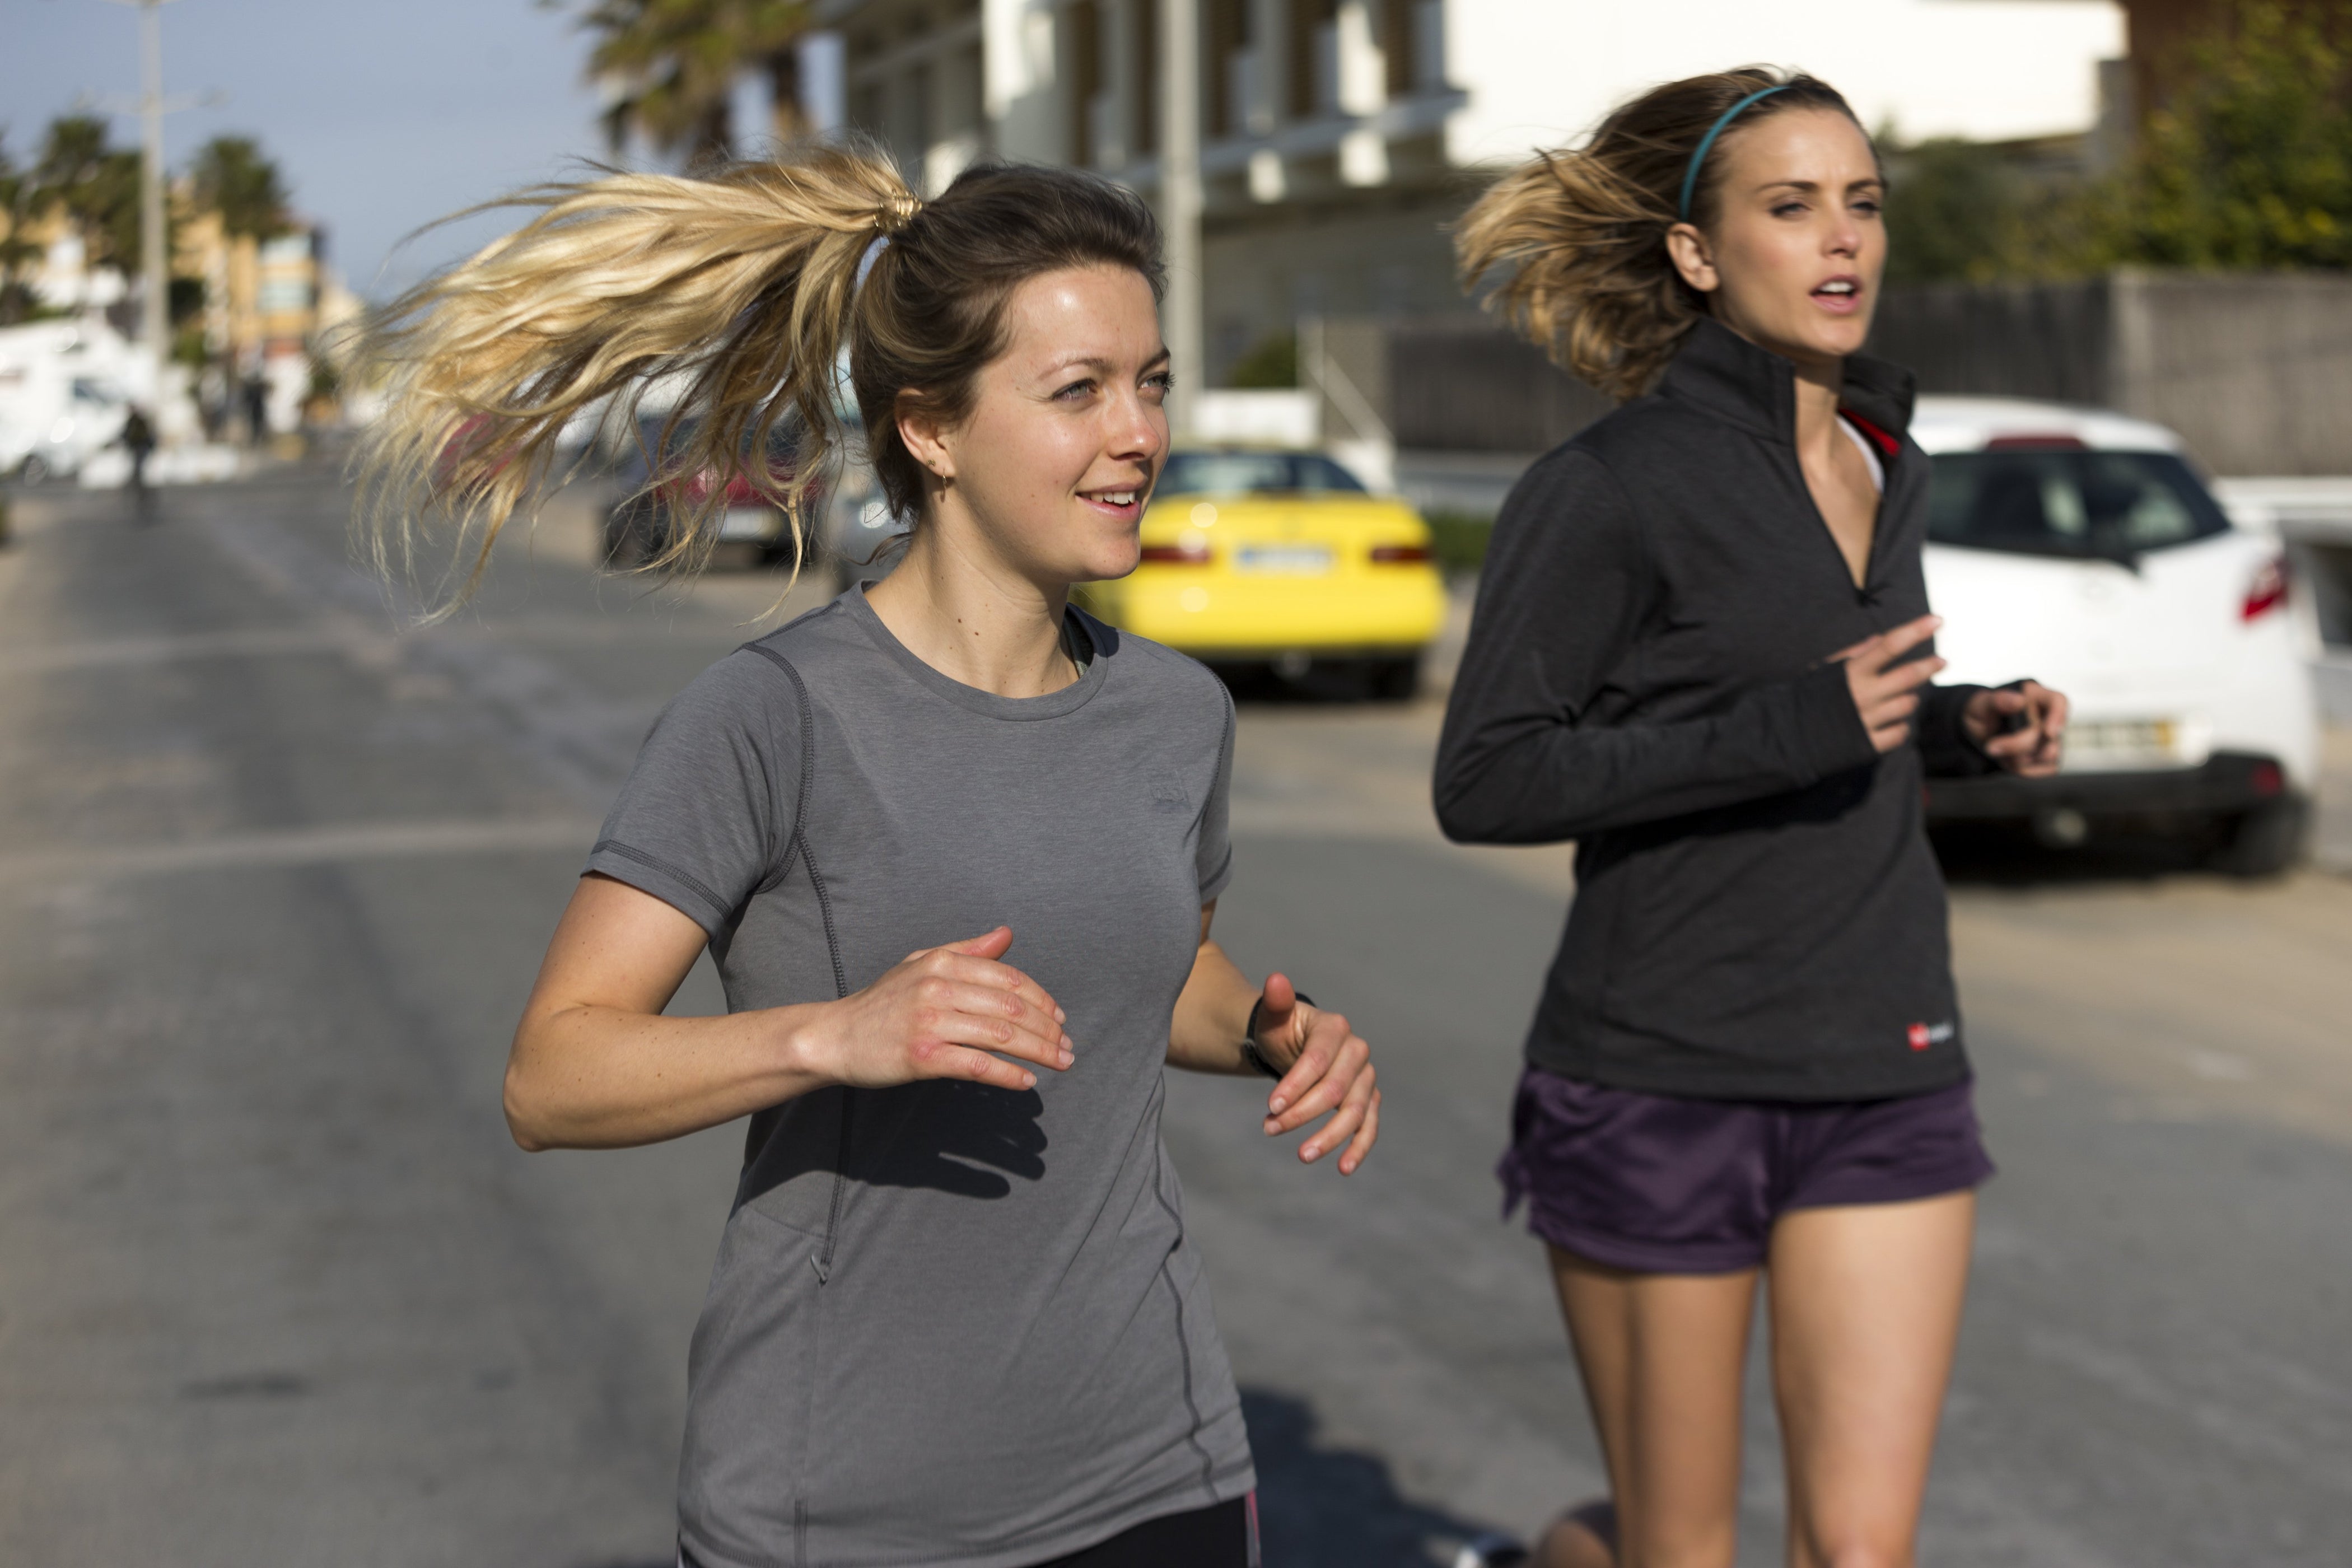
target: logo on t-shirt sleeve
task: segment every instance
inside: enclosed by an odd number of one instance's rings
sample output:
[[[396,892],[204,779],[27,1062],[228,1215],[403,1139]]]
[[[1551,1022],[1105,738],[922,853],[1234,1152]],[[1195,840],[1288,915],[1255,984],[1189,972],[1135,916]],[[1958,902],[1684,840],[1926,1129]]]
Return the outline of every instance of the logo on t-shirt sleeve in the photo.
[[[1158,813],[1175,815],[1189,815],[1194,807],[1182,778],[1172,771],[1159,774],[1152,782],[1153,809]]]
[[[1913,1023],[1906,1031],[1908,1045],[1913,1051],[1925,1051],[1934,1045],[1948,1042],[1956,1036],[1956,1025],[1951,1021],[1948,1020],[1932,1025],[1923,1022]]]

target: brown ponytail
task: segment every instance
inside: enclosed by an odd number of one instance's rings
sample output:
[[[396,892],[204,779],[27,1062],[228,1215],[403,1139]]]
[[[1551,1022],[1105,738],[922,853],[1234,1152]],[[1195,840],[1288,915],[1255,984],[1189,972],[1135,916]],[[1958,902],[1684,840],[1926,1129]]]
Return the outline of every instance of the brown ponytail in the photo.
[[[1640,395],[1654,384],[1682,338],[1707,310],[1705,298],[1684,283],[1670,261],[1664,236],[1676,224],[1684,178],[1710,126],[1731,106],[1766,88],[1780,89],[1744,109],[1717,139],[1697,175],[1689,222],[1710,228],[1720,212],[1720,172],[1727,145],[1745,129],[1790,109],[1832,109],[1853,120],[1852,108],[1832,88],[1809,76],[1751,67],[1662,84],[1612,112],[1581,148],[1547,152],[1502,177],[1471,207],[1457,229],[1454,250],[1465,288],[1475,291],[1497,271],[1505,274],[1483,302],[1567,371],[1621,401]]]
[[[865,150],[823,147],[685,176],[627,174],[531,188],[500,203],[539,210],[525,226],[376,311],[364,327],[363,352],[386,380],[388,403],[362,446],[361,519],[378,570],[415,577],[420,519],[454,531],[454,553],[425,595],[437,619],[476,591],[500,529],[545,480],[565,425],[613,399],[630,411],[653,382],[682,386],[655,483],[686,473],[743,479],[784,507],[805,544],[808,498],[841,450],[835,367],[845,344],[876,476],[893,510],[912,518],[921,502],[921,473],[898,435],[898,409],[918,402],[950,422],[968,413],[977,372],[1001,351],[1003,305],[1019,281],[1063,267],[1102,263],[1135,268],[1160,289],[1159,236],[1148,208],[1130,193],[1077,171],[996,165],[967,170],[937,201],[921,203],[887,158]],[[710,485],[695,507],[666,506],[667,533],[650,565],[695,565],[714,543],[724,485]],[[780,425],[792,435],[793,472],[772,476],[763,458]]]

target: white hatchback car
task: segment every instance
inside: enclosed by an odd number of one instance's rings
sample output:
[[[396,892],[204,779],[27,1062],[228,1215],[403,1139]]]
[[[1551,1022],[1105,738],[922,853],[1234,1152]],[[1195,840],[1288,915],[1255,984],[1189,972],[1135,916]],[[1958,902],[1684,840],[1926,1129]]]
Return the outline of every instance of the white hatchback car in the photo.
[[[2052,779],[1936,779],[1928,789],[1930,822],[2010,819],[2030,822],[2045,844],[2079,844],[2096,826],[2196,834],[2217,867],[2248,876],[2275,873],[2300,856],[2307,835],[2320,748],[2315,697],[2288,599],[2287,565],[2277,540],[2232,526],[2167,428],[2121,416],[2048,404],[1973,397],[1922,397],[1911,430],[1934,464],[1925,571],[1949,681],[1998,685],[2028,676],[2067,693],[2074,708],[2060,774]]]

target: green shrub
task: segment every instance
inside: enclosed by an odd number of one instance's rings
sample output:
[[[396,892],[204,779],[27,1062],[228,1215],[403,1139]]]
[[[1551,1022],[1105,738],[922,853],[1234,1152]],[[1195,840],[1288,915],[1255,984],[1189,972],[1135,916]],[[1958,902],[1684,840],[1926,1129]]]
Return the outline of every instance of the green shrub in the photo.
[[[1493,524],[1492,518],[1454,511],[1433,510],[1423,514],[1431,531],[1433,553],[1441,570],[1448,576],[1478,572],[1483,563]]]
[[[1233,366],[1227,377],[1229,386],[1235,389],[1289,389],[1298,385],[1297,340],[1294,333],[1285,332],[1264,338],[1244,353]]]
[[[2344,268],[2352,263],[2352,61],[2338,44],[2326,8],[2286,6],[2273,0],[2241,0],[2189,49],[2190,71],[2170,102],[2148,117],[2139,157],[2111,218],[2113,249],[2118,260],[2186,268]]]

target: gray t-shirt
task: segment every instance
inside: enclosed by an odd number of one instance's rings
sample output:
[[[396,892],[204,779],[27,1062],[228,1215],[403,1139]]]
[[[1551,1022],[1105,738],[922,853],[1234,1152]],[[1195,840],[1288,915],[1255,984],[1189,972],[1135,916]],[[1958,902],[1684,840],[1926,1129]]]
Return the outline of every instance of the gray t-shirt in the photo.
[[[912,951],[1012,927],[1008,956],[1064,1005],[1076,1062],[1019,1093],[959,1081],[816,1092],[751,1118],[744,1171],[691,1351],[679,1508],[685,1549],[706,1568],[1024,1567],[1076,1551],[1148,1519],[1232,1500],[1255,1484],[1241,1411],[1160,1128],[1170,1018],[1196,952],[1200,908],[1226,882],[1233,708],[1220,683],[1193,661],[1071,612],[1094,653],[1078,681],[1044,698],[1008,700],[954,682],[904,648],[856,590],[716,663],[671,703],[655,727],[587,864],[675,905],[708,930],[731,1012],[826,1000],[868,984]]]

